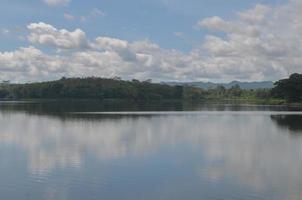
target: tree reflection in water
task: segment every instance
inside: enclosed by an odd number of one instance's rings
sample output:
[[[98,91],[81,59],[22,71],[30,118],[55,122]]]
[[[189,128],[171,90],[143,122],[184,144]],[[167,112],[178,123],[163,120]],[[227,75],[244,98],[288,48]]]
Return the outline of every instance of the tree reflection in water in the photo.
[[[302,115],[298,115],[292,114],[294,115],[271,115],[271,117],[272,121],[276,123],[279,127],[290,130],[292,134],[301,134],[302,136]]]

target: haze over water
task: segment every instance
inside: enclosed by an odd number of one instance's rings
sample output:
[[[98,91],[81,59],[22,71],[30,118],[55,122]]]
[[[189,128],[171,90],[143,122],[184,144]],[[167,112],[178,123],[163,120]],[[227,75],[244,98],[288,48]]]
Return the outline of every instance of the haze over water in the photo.
[[[302,195],[302,181],[301,177],[302,161],[302,116],[300,112],[290,111],[287,107],[269,106],[255,106],[224,104],[190,104],[176,103],[140,105],[119,102],[103,104],[95,102],[86,103],[54,102],[21,102],[17,103],[0,103],[0,199],[16,199],[44,200],[117,199],[217,199],[232,200],[236,199],[279,200],[299,200]]]

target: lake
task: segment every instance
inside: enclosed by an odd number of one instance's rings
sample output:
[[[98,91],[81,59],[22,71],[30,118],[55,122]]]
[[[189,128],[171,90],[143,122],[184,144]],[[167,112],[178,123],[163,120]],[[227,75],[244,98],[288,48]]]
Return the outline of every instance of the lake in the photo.
[[[300,200],[302,195],[302,113],[295,108],[276,106],[244,105],[229,103],[203,103],[199,104],[176,102],[142,104],[119,102],[62,102],[51,101],[47,102],[0,102],[0,199],[21,200],[79,200],[102,199],[111,200],[115,199],[134,200],[179,200],[187,199],[194,200],[208,199],[219,200],[253,200]]]

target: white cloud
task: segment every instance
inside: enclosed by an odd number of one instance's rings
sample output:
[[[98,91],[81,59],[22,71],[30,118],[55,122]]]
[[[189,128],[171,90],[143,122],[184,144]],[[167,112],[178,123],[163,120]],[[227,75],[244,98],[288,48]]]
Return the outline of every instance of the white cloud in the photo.
[[[239,12],[238,14],[242,20],[244,20],[251,23],[255,23],[255,24],[264,22],[266,20],[266,16],[270,11],[271,13],[271,7],[259,4],[254,7],[254,8],[243,12]]]
[[[17,81],[38,80],[42,80],[47,78],[51,79],[52,78],[56,78],[57,75],[65,73],[65,69],[63,68],[64,64],[64,58],[60,58],[59,56],[54,56],[48,55],[37,49],[31,46],[26,48],[21,48],[13,52],[0,52],[0,70],[1,72],[0,79],[7,79]]]
[[[100,37],[96,38],[96,47],[99,47],[105,49],[120,49],[127,48],[128,46],[128,42],[123,40],[113,38],[105,37]]]
[[[17,71],[24,74],[24,78],[34,68],[39,72],[42,66],[44,73],[37,73],[37,77],[28,76],[28,80],[37,79],[44,80],[63,75],[68,76],[119,76],[129,79],[135,78],[144,79],[150,78],[156,81],[167,80],[215,80],[219,81],[242,80],[265,80],[270,79],[274,80],[285,77],[294,72],[302,72],[302,41],[301,37],[302,31],[301,12],[302,4],[296,1],[292,1],[286,4],[275,6],[258,5],[249,10],[237,13],[236,18],[232,20],[225,20],[219,17],[205,18],[198,23],[198,28],[206,28],[212,31],[205,37],[204,42],[186,53],[171,49],[163,49],[158,45],[147,40],[136,41],[132,42],[115,38],[101,36],[90,40],[86,36],[85,32],[80,29],[70,31],[63,29],[58,29],[51,25],[44,23],[33,23],[28,25],[29,34],[28,39],[32,44],[44,45],[54,48],[56,53],[51,55],[34,48],[36,51],[40,51],[39,59],[40,63],[36,62],[36,54],[30,54],[22,48],[12,52],[2,52],[0,59],[1,67]],[[14,56],[4,58],[4,55],[19,55],[24,54],[25,59],[19,60],[17,64],[13,64],[16,60]],[[2,76],[6,75],[8,71],[3,71]],[[55,65],[57,70],[52,70]],[[11,79],[16,81],[16,76]]]
[[[38,23],[32,23],[26,27],[30,30],[30,35],[28,36],[28,40],[32,43],[36,44],[49,45],[53,46],[60,49],[86,48],[88,45],[85,32],[84,33],[81,29],[77,29],[72,32],[68,31],[64,29],[59,30],[52,26],[51,25],[42,22]]]
[[[221,18],[217,16],[213,16],[215,17],[206,18],[202,20],[197,23],[197,28],[203,28],[203,27],[207,28],[211,30],[223,31],[229,28],[230,24],[229,23],[225,21]]]
[[[206,65],[211,65],[221,69],[223,74],[227,74],[231,75],[235,78],[256,79],[277,79],[286,76],[290,73],[302,71],[302,60],[298,55],[302,53],[301,44],[302,41],[299,36],[302,30],[302,24],[300,20],[302,16],[300,12],[302,5],[293,1],[286,4],[273,7],[273,6],[258,5],[249,10],[238,13],[238,17],[234,20],[226,21],[218,17],[208,18],[200,21],[197,25],[202,28],[203,27],[216,31],[221,32],[220,36],[210,35],[206,37],[203,47],[200,51],[208,55]]]
[[[44,2],[45,3],[49,6],[63,6],[69,4],[71,0],[43,0]]]

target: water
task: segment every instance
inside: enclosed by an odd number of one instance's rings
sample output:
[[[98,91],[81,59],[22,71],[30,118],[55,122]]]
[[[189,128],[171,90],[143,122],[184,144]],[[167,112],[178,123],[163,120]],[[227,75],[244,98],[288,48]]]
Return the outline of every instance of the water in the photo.
[[[58,200],[123,199],[127,200],[140,199],[198,200],[203,199],[246,200],[300,200],[302,195],[302,113],[292,111],[288,107],[220,104],[195,104],[175,102],[169,103],[141,104],[118,102],[113,103],[85,102],[57,102],[0,102],[0,199]]]

